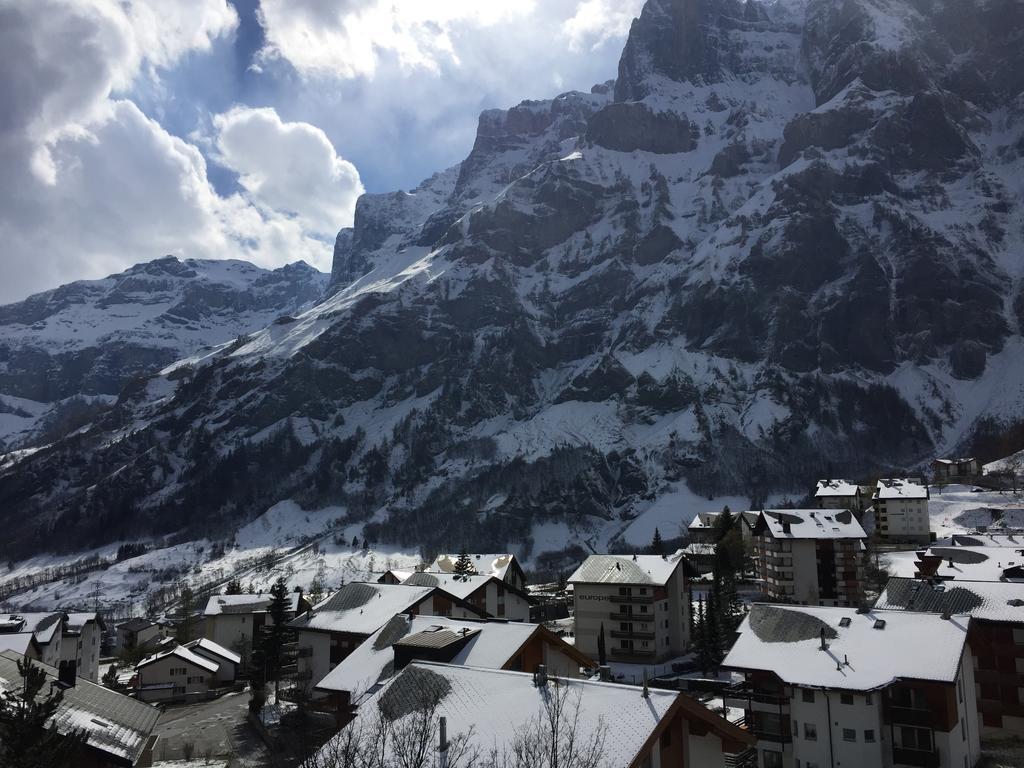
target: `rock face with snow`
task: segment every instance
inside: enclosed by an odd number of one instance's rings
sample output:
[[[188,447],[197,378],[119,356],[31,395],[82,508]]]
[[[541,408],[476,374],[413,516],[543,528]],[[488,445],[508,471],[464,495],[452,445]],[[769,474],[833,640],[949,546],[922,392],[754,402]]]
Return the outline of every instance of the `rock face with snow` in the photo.
[[[228,527],[288,497],[308,506],[339,504],[374,537],[435,549],[512,547],[534,558],[570,540],[604,546],[684,484],[702,495],[733,493],[760,503],[772,491],[805,488],[812,478],[911,465],[965,441],[983,418],[1021,416],[1024,130],[1020,30],[1024,28],[1024,4],[1016,0],[749,0],[650,0],[632,27],[615,83],[484,114],[470,157],[411,191],[362,197],[353,228],[339,234],[329,297],[291,322],[272,324],[241,343],[184,361],[164,376],[127,388],[105,420],[11,466],[0,479],[0,507],[12,522],[12,548],[27,552],[45,539],[88,541],[125,534]]]
[[[151,375],[177,359],[261,329],[283,315],[297,314],[322,296],[328,277],[301,262],[271,271],[240,261],[183,261],[167,256],[100,280],[75,282],[0,308],[0,412],[7,416],[0,419],[8,446],[39,438],[40,413],[52,422],[91,414],[114,399],[132,378]]]

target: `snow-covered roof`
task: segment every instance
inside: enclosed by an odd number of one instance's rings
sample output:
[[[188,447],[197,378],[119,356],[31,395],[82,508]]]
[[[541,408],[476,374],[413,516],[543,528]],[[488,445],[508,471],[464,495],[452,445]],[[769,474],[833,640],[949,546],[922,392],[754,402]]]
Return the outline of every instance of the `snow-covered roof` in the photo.
[[[1019,582],[1024,580],[1024,556],[1018,550],[998,547],[934,546],[925,550],[925,556],[941,557],[942,561],[935,572],[926,575],[948,580],[990,581],[994,582],[1003,581]],[[917,565],[922,562],[918,556]]]
[[[84,732],[88,745],[135,765],[143,751],[160,714],[160,710],[129,697],[83,679],[79,678],[74,686],[64,690],[62,701],[51,722],[60,734],[75,731]],[[0,687],[11,682],[20,680],[17,665],[20,655],[8,651],[0,653]],[[35,666],[40,667],[51,681],[59,679],[57,669],[34,661]],[[43,687],[44,692],[50,688],[48,684]]]
[[[259,593],[255,594],[214,595],[209,598],[203,615],[210,616],[228,614],[243,614],[263,612],[267,612],[273,599],[272,595],[268,593]],[[289,610],[293,613],[298,612],[298,603],[302,594],[298,592],[288,592]]]
[[[439,573],[420,572],[413,574],[403,582],[404,586],[436,587],[460,599],[465,600],[492,581],[500,582],[505,588],[510,587],[499,578],[490,574],[481,574],[461,576]]]
[[[395,578],[398,583],[403,583],[416,572],[415,571],[391,569],[382,574],[381,579],[389,575]]]
[[[536,686],[532,674],[459,666],[414,662],[374,694],[359,708],[354,727],[372,723],[379,713],[388,718],[397,721],[436,704],[436,714],[447,718],[447,731],[450,738],[465,734],[473,748],[486,752],[493,748],[509,749],[518,735],[544,714],[554,691],[566,690],[570,717],[576,716],[574,732],[578,743],[584,744],[597,733],[603,734],[604,765],[630,766],[663,721],[686,704],[692,705],[688,713],[736,740],[752,741],[744,732],[677,692],[651,689],[645,698],[641,687],[582,680],[550,680],[545,687]]]
[[[207,638],[201,638],[190,642],[184,646],[198,655],[209,654],[238,665],[241,661],[240,655]]]
[[[33,642],[34,636],[32,632],[18,632],[16,633],[0,633],[0,651],[11,651],[23,656],[27,653]]]
[[[184,646],[176,646],[170,649],[153,654],[144,658],[136,666],[136,670],[171,656],[173,656],[183,661],[211,672],[216,672],[219,668],[219,663],[193,652]]]
[[[66,630],[72,633],[80,633],[86,624],[91,623],[96,623],[102,627],[106,626],[99,614],[95,612],[77,612],[67,614]]]
[[[997,582],[979,582],[960,580],[949,583],[937,584],[922,580],[894,577],[889,579],[885,589],[876,601],[876,608],[883,609],[938,613],[968,614],[977,619],[1011,623],[1024,625],[1024,589],[1019,583]]]
[[[938,458],[934,460],[937,463],[951,465],[962,463],[972,462],[976,460],[974,457],[964,457],[962,458]]]
[[[835,497],[855,497],[859,492],[859,486],[842,479],[826,479],[818,481],[815,496],[816,498]]]
[[[116,629],[131,632],[137,632],[155,625],[155,623],[145,618],[134,617],[116,625]]]
[[[849,510],[802,509],[787,509],[783,510],[763,510],[756,529],[759,533],[766,530],[773,538],[788,539],[862,539],[867,536],[860,523]]]
[[[478,574],[489,574],[504,579],[509,568],[515,560],[515,555],[508,553],[490,554],[469,554],[470,559]],[[433,573],[453,573],[459,554],[441,554],[431,563],[427,566],[426,571]]]
[[[694,517],[688,527],[691,530],[699,530],[713,528],[716,518],[722,513],[718,512],[698,512]]]
[[[366,691],[375,684],[389,678],[395,673],[393,645],[397,642],[423,633],[437,632],[468,633],[470,638],[449,662],[453,664],[499,669],[509,662],[520,648],[540,629],[539,625],[522,622],[498,622],[452,619],[433,616],[408,616],[400,614],[393,617],[379,630],[365,641],[322,680],[316,686],[322,689],[354,693]]]
[[[964,647],[970,616],[956,615],[947,620],[936,614],[873,610],[863,613],[851,608],[755,604],[739,628],[739,636],[723,663],[728,667],[740,670],[761,670],[773,673],[789,685],[868,691],[883,687],[898,679],[910,679],[955,682]],[[825,633],[827,650],[820,649],[822,629]]]
[[[986,547],[991,548],[1009,548],[1024,549],[1024,533],[1011,534],[971,533],[973,534],[954,534],[951,539],[954,546]]]
[[[28,632],[33,633],[37,642],[44,645],[50,642],[63,625],[66,614],[59,612],[29,612],[31,613],[8,614],[0,614],[0,627],[6,627],[7,631]]]
[[[685,560],[682,549],[672,555],[664,557],[656,555],[614,555],[608,554],[590,555],[568,579],[568,583],[594,583],[656,585],[665,585],[675,571]]]
[[[927,499],[929,495],[927,487],[912,479],[892,478],[894,479],[879,479],[874,494],[875,499],[889,500],[896,499]]]
[[[351,583],[344,586],[324,601],[314,607],[312,611],[291,621],[289,626],[299,630],[327,631],[371,635],[383,626],[396,614],[405,613],[431,595],[436,588],[385,584]]]

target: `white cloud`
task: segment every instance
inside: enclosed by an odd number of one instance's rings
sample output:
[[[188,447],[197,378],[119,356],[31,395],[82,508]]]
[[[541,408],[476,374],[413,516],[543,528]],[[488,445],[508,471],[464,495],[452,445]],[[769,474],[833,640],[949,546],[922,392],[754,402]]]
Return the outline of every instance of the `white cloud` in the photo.
[[[578,51],[595,49],[612,40],[621,38],[628,29],[633,18],[639,14],[642,3],[625,0],[583,0],[578,6],[574,15],[563,23],[562,29],[571,50]]]
[[[321,129],[304,122],[283,123],[273,108],[255,109],[238,107],[213,119],[217,130],[216,145],[221,163],[239,174],[240,183],[253,203],[263,210],[275,211],[294,216],[310,231],[325,237],[332,237],[342,225],[350,225],[356,199],[364,191],[356,168],[337,154],[329,139]]]

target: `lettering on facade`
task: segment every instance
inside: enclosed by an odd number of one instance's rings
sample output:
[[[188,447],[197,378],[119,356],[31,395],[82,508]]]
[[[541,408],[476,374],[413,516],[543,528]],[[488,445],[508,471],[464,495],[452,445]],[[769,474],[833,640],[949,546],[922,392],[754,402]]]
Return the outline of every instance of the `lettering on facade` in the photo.
[[[611,601],[613,598],[613,596],[607,595],[577,595],[578,599],[584,600],[607,601]]]

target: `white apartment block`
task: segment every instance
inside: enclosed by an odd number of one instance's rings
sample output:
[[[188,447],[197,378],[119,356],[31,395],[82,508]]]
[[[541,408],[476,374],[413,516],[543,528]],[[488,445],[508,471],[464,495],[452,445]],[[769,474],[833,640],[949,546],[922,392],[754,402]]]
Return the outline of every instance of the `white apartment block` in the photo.
[[[689,605],[686,592],[686,578],[695,574],[680,551],[671,556],[641,555],[590,555],[567,581],[573,586],[576,648],[593,659],[599,659],[598,639],[603,628],[608,660],[654,663],[686,653],[689,646]]]
[[[799,607],[757,604],[741,626],[740,636],[724,662],[726,667],[745,674],[745,683],[726,692],[726,705],[744,709],[746,726],[757,735],[758,767],[763,768],[824,768],[828,766],[972,768],[981,755],[973,663],[967,640],[969,617],[880,610],[862,613],[850,608]]]
[[[105,627],[99,615],[94,613],[69,613],[62,632],[61,649],[61,665],[75,661],[77,676],[95,683],[99,681],[99,663],[102,634]]]
[[[859,605],[863,595],[865,532],[851,512],[816,509],[792,510],[762,510],[754,529],[754,547],[756,563],[765,592],[772,600],[811,605]]]
[[[929,490],[927,486],[910,479],[879,479],[872,499],[875,515],[875,530],[881,537],[892,540],[926,544],[930,541]]]

